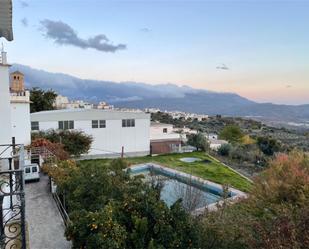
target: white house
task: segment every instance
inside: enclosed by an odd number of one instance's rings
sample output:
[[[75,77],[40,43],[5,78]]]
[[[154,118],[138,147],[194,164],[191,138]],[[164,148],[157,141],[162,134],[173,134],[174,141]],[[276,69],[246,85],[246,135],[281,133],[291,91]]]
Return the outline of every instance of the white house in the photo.
[[[30,118],[30,103],[29,99],[30,97],[29,92],[24,89],[23,78],[23,74],[17,71],[9,75],[9,68],[10,66],[7,62],[6,52],[2,51],[0,59],[0,116],[1,114],[0,123],[0,145],[7,145],[12,143],[12,137],[15,137],[15,142],[18,144],[28,145],[31,141]],[[12,149],[7,149],[1,152],[1,158],[11,157]],[[4,168],[8,165],[1,165],[4,161],[0,159],[0,167]]]
[[[172,124],[165,124],[156,122],[152,122],[150,128],[150,133],[151,153],[154,154],[159,154],[175,152],[180,152],[181,150],[182,137],[180,133],[175,133]]]
[[[7,62],[6,52],[2,51],[1,53],[0,62],[0,116],[1,114],[0,121],[0,128],[1,126],[0,135],[0,144],[10,144],[12,140],[12,134],[11,115],[10,98],[9,85],[10,87],[9,78],[9,69],[10,65]],[[6,150],[8,151],[3,152],[2,157],[6,157],[10,156],[10,150]],[[0,161],[0,165],[1,167],[1,163]]]
[[[92,157],[115,157],[120,155],[123,151],[126,156],[148,155],[150,148],[150,136],[149,132],[150,122],[150,115],[143,112],[129,112],[113,110],[87,109],[62,109],[64,110],[44,111],[31,114],[31,123],[32,131],[40,130],[41,131],[52,129],[58,130],[71,129],[80,130],[93,137],[93,142],[90,150],[87,156]]]

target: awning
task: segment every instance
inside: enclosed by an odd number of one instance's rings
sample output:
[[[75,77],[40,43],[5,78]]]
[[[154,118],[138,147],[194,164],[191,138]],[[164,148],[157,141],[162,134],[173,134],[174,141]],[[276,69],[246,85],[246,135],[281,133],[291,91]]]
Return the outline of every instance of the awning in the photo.
[[[4,37],[5,38],[9,41],[12,41],[13,39],[12,20],[12,0],[0,0],[0,37]]]

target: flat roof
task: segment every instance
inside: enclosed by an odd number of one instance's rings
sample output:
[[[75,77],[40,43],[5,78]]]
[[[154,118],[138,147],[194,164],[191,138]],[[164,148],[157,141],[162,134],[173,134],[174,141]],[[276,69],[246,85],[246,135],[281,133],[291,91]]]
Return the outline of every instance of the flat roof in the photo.
[[[160,127],[173,126],[172,124],[161,123],[157,122],[151,122],[151,127]]]
[[[107,120],[133,119],[150,119],[150,114],[142,112],[122,111],[118,110],[98,109],[62,109],[60,110],[43,111],[39,112],[31,113],[31,121],[50,121],[73,120],[100,120],[98,119]]]

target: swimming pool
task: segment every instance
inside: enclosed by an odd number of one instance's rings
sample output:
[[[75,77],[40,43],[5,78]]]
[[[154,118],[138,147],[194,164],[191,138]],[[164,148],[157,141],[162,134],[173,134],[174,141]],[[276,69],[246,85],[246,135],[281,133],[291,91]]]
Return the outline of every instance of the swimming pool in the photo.
[[[222,201],[223,189],[222,185],[211,182],[182,172],[155,164],[149,163],[132,166],[129,169],[131,175],[138,175],[143,174],[145,177],[145,181],[149,182],[158,183],[162,185],[161,194],[161,198],[167,205],[171,206],[176,201],[181,198],[185,208],[190,211],[201,211],[208,207],[215,207],[218,202]],[[233,198],[239,195],[243,195],[244,193],[230,187],[227,193],[227,198]]]

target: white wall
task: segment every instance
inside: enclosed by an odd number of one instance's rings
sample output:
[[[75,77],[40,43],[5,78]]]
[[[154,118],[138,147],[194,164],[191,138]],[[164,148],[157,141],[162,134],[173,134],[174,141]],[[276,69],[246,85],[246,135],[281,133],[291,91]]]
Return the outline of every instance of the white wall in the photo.
[[[0,61],[0,128],[1,126],[0,133],[0,144],[10,144],[12,135],[11,134],[11,117],[10,110],[11,112],[10,105],[9,82],[9,67],[5,65],[2,65]],[[10,151],[7,151],[7,153],[2,154],[1,157],[6,157],[10,155]]]
[[[30,104],[28,103],[11,103],[11,114],[12,130],[12,134],[15,138],[16,143],[20,144],[29,145],[31,142],[31,132],[30,111]]]
[[[114,153],[121,153],[122,147],[124,145],[124,153],[130,153],[143,152],[148,153],[150,148],[150,133],[149,135],[150,119],[135,119],[135,127],[122,127],[122,120],[106,120],[106,128],[98,128],[92,129],[92,120],[74,120],[74,130],[80,130],[88,134],[93,136],[94,140],[92,144],[92,148],[89,152],[89,155],[103,154]],[[40,130],[58,129],[58,121],[40,121],[39,126]]]
[[[174,133],[173,125],[168,124],[164,125],[165,124],[156,125],[156,124],[150,126],[150,138],[151,140],[168,139],[180,139],[181,137],[181,135],[177,133]],[[165,133],[164,134],[163,129],[167,129],[167,133]]]

